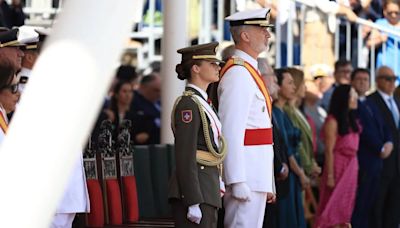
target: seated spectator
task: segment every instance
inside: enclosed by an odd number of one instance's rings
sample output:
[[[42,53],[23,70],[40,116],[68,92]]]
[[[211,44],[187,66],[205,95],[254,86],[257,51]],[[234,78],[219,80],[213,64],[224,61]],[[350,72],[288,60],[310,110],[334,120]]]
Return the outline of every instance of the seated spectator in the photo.
[[[148,138],[137,138],[135,135],[135,144],[141,145],[152,144],[156,144],[160,143],[160,116],[161,106],[160,102],[161,86],[161,78],[156,75],[148,75],[144,76],[140,83],[139,89],[134,92],[134,98],[131,105],[131,110],[137,117],[139,122],[144,125],[143,130],[148,134]]]
[[[134,90],[138,89],[139,85],[138,78],[139,78],[137,72],[136,73],[136,68],[130,65],[122,65],[118,67],[116,75],[116,79],[123,81],[126,81],[131,82],[132,86]]]
[[[115,136],[118,133],[120,125],[123,120],[127,119],[133,121],[133,117],[130,111],[130,107],[133,97],[133,90],[131,85],[129,81],[118,81],[114,87],[109,108],[105,109],[104,111],[107,115],[108,119],[113,123],[115,132]]]

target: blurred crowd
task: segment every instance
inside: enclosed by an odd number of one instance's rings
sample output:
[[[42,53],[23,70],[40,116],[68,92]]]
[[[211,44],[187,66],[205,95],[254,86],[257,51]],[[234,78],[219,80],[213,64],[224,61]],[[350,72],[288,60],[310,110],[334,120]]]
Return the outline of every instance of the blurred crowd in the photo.
[[[283,68],[272,70],[264,59],[259,59],[259,68],[274,100],[273,119],[275,119],[274,128],[281,139],[274,140],[275,168],[277,191],[277,204],[266,206],[277,214],[265,218],[264,227],[306,227],[307,225],[315,227],[334,227],[342,221],[351,221],[352,227],[398,227],[398,209],[400,205],[399,144],[399,104],[400,98],[395,91],[396,76],[390,67],[384,65],[378,69],[376,75],[376,89],[370,89],[371,76],[368,69],[362,68],[353,69],[350,60],[337,60],[332,77],[321,67],[316,67],[309,73],[314,77],[310,80],[305,79],[303,70],[296,68]],[[349,222],[343,227],[351,226]]]
[[[119,127],[123,120],[130,120],[132,125],[131,132],[130,132],[135,145],[139,145],[160,144],[160,131],[161,123],[160,119],[161,105],[160,99],[161,91],[161,83],[160,70],[156,65],[150,73],[143,75],[138,74],[133,66],[129,64],[131,57],[128,53],[122,58],[129,63],[123,64],[117,68],[116,74],[97,121],[93,135],[98,135],[98,130],[102,121],[106,119],[110,120],[113,124],[114,136],[119,132]]]

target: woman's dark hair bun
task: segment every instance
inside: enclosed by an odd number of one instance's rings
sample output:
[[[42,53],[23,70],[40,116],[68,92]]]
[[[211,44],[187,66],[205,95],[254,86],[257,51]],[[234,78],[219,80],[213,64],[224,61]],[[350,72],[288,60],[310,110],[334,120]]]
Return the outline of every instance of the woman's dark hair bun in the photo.
[[[179,78],[177,79],[184,80],[186,79],[186,75],[185,77],[184,72],[182,64],[178,64],[177,63],[176,68],[175,70],[178,75],[177,77]]]

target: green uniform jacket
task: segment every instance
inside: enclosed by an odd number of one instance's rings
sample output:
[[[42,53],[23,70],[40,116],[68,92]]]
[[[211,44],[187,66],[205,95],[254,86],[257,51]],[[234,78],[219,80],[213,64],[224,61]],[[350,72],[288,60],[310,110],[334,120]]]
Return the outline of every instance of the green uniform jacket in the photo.
[[[308,123],[304,116],[299,116],[302,115],[299,110],[296,110],[296,108],[289,105],[284,106],[284,110],[287,114],[294,125],[296,127],[300,129],[301,131],[301,142],[299,148],[299,153],[300,157],[301,165],[305,171],[306,174],[309,175],[311,174],[313,166],[315,162],[315,160],[313,156],[313,152],[312,135],[311,128]]]
[[[204,203],[216,207],[221,208],[221,203],[219,177],[219,172],[217,166],[205,166],[197,163],[196,158],[196,150],[208,151],[205,141],[199,109],[197,105],[190,96],[183,96],[181,100],[176,104],[175,113],[173,113],[175,133],[175,148],[176,170],[171,176],[169,190],[169,198],[181,200],[185,206]],[[209,119],[207,124],[211,139],[213,139],[213,133],[211,129]],[[190,87],[185,90],[190,90],[201,97],[200,93]],[[212,141],[213,148],[217,149],[216,144]]]

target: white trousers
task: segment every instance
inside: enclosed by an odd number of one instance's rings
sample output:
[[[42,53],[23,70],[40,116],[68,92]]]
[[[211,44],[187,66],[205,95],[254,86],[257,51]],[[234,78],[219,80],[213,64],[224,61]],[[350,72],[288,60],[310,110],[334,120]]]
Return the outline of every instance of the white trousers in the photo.
[[[267,197],[267,192],[251,192],[250,201],[243,202],[239,201],[232,197],[232,189],[227,187],[224,197],[225,216],[224,220],[224,224],[225,228],[262,228]]]
[[[56,213],[50,226],[50,228],[71,228],[76,213]]]

